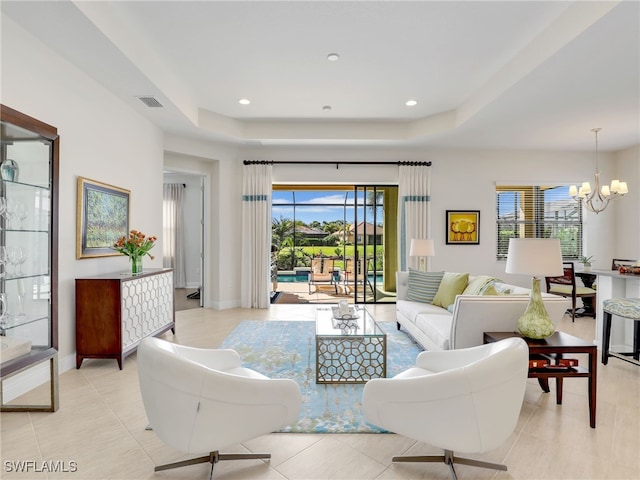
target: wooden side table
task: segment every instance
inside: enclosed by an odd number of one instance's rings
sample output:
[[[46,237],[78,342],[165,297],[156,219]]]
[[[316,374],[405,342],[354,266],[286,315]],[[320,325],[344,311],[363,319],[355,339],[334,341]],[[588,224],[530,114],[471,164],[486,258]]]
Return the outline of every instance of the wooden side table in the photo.
[[[588,368],[577,366],[559,370],[548,368],[529,368],[528,378],[537,378],[541,387],[545,392],[549,392],[548,379],[556,378],[556,404],[562,404],[562,390],[564,378],[578,378],[582,377],[588,380],[590,426],[595,429],[596,423],[596,397],[597,375],[597,348],[595,344],[587,342],[574,336],[561,332],[556,331],[550,337],[541,340],[525,338],[518,332],[484,332],[484,343],[490,343],[514,336],[522,338],[526,341],[529,348],[530,356],[535,357],[544,357],[549,360],[551,365],[557,365],[564,354],[588,354]]]

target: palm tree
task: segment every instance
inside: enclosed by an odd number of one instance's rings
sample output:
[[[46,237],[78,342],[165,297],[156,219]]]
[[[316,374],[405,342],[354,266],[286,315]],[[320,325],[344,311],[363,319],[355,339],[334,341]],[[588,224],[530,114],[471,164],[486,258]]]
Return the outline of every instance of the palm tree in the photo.
[[[367,209],[373,214],[379,204],[384,209],[384,190],[380,189],[372,190],[366,190],[366,201]]]
[[[283,246],[286,239],[293,237],[294,227],[294,223],[292,219],[284,218],[281,214],[279,219],[273,218],[272,221],[272,243],[278,246],[280,250]]]
[[[305,254],[302,248],[294,245],[292,236],[288,236],[283,242],[281,251],[278,258],[278,268],[282,267],[285,269],[293,270],[300,263],[305,264]]]

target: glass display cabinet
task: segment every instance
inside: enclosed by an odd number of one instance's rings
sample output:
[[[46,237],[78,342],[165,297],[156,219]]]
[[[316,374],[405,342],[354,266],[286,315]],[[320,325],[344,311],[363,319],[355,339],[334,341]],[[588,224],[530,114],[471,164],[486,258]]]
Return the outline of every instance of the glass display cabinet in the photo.
[[[0,165],[0,401],[1,411],[55,411],[58,407],[58,374],[57,355],[58,343],[57,320],[57,266],[58,192],[57,188],[59,144],[58,129],[0,104],[1,136]],[[2,389],[7,379],[45,362],[49,363],[50,383],[50,403],[43,405],[19,405],[5,402]]]

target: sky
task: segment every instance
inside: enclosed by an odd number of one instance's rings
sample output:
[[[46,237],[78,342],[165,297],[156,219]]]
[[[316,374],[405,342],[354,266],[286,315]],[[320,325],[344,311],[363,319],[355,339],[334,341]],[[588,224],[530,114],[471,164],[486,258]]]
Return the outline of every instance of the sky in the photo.
[[[349,206],[346,211],[346,223],[352,223],[354,218],[354,191],[295,191],[296,213],[296,220],[300,220],[307,224],[313,221],[328,221],[343,220],[345,213],[344,208],[345,200]],[[277,219],[281,217],[293,219],[293,208],[292,204],[294,200],[292,191],[282,191],[274,190],[273,195],[272,216]],[[358,220],[363,221],[364,209],[359,207]],[[369,222],[373,221],[372,213],[369,209],[366,214]],[[382,221],[381,213],[378,209],[378,223]],[[363,203],[361,195],[358,203]]]

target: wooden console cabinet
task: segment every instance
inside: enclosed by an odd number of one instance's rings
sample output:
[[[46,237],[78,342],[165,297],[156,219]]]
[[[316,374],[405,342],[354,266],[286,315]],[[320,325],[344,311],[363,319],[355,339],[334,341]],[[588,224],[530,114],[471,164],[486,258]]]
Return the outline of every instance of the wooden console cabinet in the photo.
[[[175,333],[175,316],[173,274],[173,269],[150,269],[134,276],[129,273],[115,273],[76,279],[76,367],[80,368],[85,358],[107,358],[116,359],[121,370],[124,358],[136,350],[143,337],[160,335],[170,329]]]

